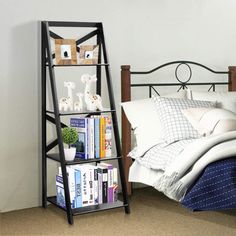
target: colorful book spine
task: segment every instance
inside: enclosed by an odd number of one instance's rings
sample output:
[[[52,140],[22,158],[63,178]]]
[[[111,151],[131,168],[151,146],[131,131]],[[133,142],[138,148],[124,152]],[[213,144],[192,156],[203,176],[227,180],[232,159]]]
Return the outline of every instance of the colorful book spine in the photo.
[[[83,207],[82,198],[81,180],[81,173],[80,169],[75,169],[75,207],[78,208]]]
[[[110,116],[106,116],[108,117],[105,117],[105,122],[106,126],[105,131],[105,157],[111,157],[112,155],[112,120]]]
[[[95,158],[94,149],[95,149],[94,140],[94,118],[88,118],[89,123],[88,127],[89,131],[88,129],[89,141],[89,159],[91,159]]]
[[[95,148],[94,146],[95,152],[95,158],[99,158],[100,156],[100,117],[95,117],[94,120],[94,144]]]
[[[106,124],[105,117],[101,116],[100,121],[100,157],[103,158],[105,157],[105,134]]]
[[[66,167],[68,182],[69,190],[71,205],[72,208],[75,208],[75,180],[74,176],[75,170],[69,166]],[[59,172],[59,176],[62,176],[62,172],[61,167],[58,168]]]
[[[72,146],[76,147],[76,157],[84,159],[87,159],[88,157],[88,152],[87,154],[88,146],[88,119],[86,118],[71,118],[70,121],[70,126],[76,128],[78,132],[78,141],[73,145]]]
[[[61,175],[56,175],[56,189],[57,203],[58,205],[64,208],[66,208],[65,200],[64,189],[63,180]]]
[[[108,182],[107,189],[107,202],[110,203],[114,201],[113,192],[113,168],[112,164],[105,163],[101,163],[101,165],[105,167],[106,169],[107,167],[107,179],[108,177],[107,182]]]
[[[118,175],[117,168],[113,168],[113,202],[117,201],[118,197]]]

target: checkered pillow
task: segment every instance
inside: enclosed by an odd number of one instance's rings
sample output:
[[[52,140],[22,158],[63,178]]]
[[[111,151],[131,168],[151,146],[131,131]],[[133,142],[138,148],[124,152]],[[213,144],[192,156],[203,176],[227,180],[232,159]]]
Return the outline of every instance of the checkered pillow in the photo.
[[[160,120],[162,124],[164,138],[168,143],[172,143],[179,140],[195,138],[200,138],[200,135],[198,133],[184,116],[181,111],[182,110],[190,108],[206,107],[208,108],[215,107],[215,103],[213,102],[193,100],[183,99],[168,98],[158,97],[153,97],[155,103],[157,111],[160,117]]]

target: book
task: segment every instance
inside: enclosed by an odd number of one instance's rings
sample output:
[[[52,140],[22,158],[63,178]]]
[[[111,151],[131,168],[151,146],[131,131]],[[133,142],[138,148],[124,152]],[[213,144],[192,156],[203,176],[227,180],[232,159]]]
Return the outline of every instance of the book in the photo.
[[[96,117],[98,116],[94,117],[94,146],[95,158],[99,158],[100,156],[100,117]]]
[[[75,169],[75,208],[78,208],[83,207],[82,197],[82,193],[81,178],[81,173],[80,169],[76,168]]]
[[[88,118],[88,159],[92,159],[95,158],[94,149],[94,118]]]
[[[111,157],[112,155],[112,121],[111,116],[106,116],[105,119],[105,157]]]
[[[88,205],[94,205],[94,166],[93,166],[89,164],[88,164],[86,165],[85,165],[88,171],[88,175],[89,189],[89,200]]]
[[[80,195],[77,194],[75,197],[76,207],[82,207],[90,205],[89,198],[90,200],[90,194],[89,171],[87,167],[87,165],[79,165],[81,164],[72,166],[73,169],[75,169],[76,173],[80,172],[80,185],[81,195],[82,199],[80,199]],[[78,191],[79,191],[79,189],[75,189]],[[77,183],[78,185],[78,182]]]
[[[78,141],[74,144],[71,146],[76,147],[76,157],[78,158],[87,159],[88,157],[88,118],[71,118],[70,121],[70,126],[76,128],[78,133]]]
[[[100,121],[100,158],[104,158],[105,156],[105,134],[106,124],[105,117],[103,116],[101,116]]]
[[[102,199],[102,203],[107,203],[108,199],[107,200],[108,186],[108,169],[105,167],[99,164],[98,167],[98,173],[101,183],[100,183],[101,185],[99,189],[101,191],[100,196]],[[100,201],[101,203],[101,198]]]
[[[74,174],[75,172],[73,168],[70,167],[72,166],[68,166],[66,167],[68,183],[70,197],[71,205],[72,208],[75,208],[75,181]],[[62,175],[62,171],[60,166],[58,169],[58,174],[59,172],[58,176],[61,176],[61,178],[63,181]],[[62,181],[63,186],[63,190],[64,189],[64,185]]]
[[[118,199],[118,175],[117,168],[113,168],[113,202],[117,201]]]
[[[113,168],[112,164],[105,163],[101,163],[100,165],[105,167],[106,169],[107,167],[107,183],[108,181],[107,188],[107,202],[109,203],[113,202],[114,199],[113,194]]]
[[[98,197],[99,193],[98,178],[98,170],[97,166],[94,166],[94,203],[96,206],[99,202]]]
[[[58,175],[56,175],[56,190],[57,204],[62,207],[65,208],[66,208],[65,197],[64,192],[64,188],[62,176]]]

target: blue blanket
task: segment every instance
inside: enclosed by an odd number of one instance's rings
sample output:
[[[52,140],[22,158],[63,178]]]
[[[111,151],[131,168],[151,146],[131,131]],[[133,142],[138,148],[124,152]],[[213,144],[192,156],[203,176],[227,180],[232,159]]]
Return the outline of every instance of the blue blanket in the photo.
[[[222,160],[212,163],[206,167],[202,174],[195,183],[188,191],[181,203],[186,207],[191,210],[195,211],[212,210],[236,209],[236,157],[226,159]]]

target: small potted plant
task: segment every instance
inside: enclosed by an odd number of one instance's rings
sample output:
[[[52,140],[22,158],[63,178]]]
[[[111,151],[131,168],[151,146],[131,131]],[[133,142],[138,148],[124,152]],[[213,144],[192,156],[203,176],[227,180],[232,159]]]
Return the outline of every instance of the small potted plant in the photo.
[[[76,129],[71,127],[66,127],[62,129],[62,137],[63,143],[67,144],[70,147],[68,148],[64,148],[65,158],[65,160],[70,161],[74,160],[76,152],[76,148],[75,147],[71,147],[72,144],[76,143],[76,142],[78,139],[78,134]]]

